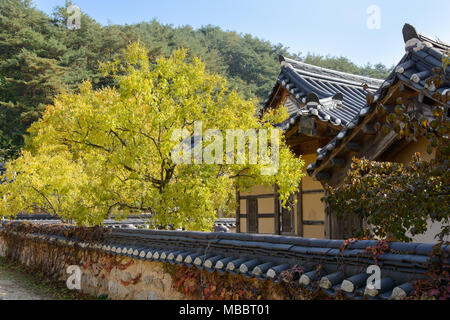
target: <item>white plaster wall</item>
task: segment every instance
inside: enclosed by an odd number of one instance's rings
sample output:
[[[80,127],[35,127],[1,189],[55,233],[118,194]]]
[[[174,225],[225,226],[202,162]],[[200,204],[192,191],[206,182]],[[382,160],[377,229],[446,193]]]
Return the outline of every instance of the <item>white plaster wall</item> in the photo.
[[[413,238],[413,242],[425,243],[429,244],[433,244],[437,243],[440,239],[435,239],[435,236],[441,231],[442,223],[433,223],[430,221],[428,221],[427,232],[423,234],[414,236]],[[450,237],[448,235],[447,237],[443,239],[446,241],[450,241]],[[408,233],[408,237],[412,235]]]

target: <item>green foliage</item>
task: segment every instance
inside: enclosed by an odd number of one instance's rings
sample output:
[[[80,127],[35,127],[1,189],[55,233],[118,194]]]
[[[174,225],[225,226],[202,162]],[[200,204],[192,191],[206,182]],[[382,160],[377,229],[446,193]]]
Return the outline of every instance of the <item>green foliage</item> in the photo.
[[[78,225],[98,225],[113,213],[125,217],[134,211],[154,213],[155,224],[191,230],[210,230],[219,212],[234,210],[236,187],[243,189],[255,185],[278,185],[281,199],[285,202],[298,188],[303,172],[304,162],[294,156],[281,136],[279,155],[279,171],[274,175],[263,175],[261,169],[267,166],[259,160],[258,164],[204,164],[178,164],[173,162],[172,153],[179,142],[171,140],[176,129],[185,129],[193,136],[195,121],[203,121],[204,131],[217,128],[225,138],[227,129],[256,130],[272,128],[275,123],[255,117],[257,107],[254,100],[245,100],[237,92],[229,90],[226,80],[220,76],[207,73],[204,63],[196,58],[189,64],[184,50],[175,51],[171,58],[159,58],[155,64],[150,64],[147,50],[137,43],[124,50],[122,58],[101,67],[115,81],[116,87],[95,90],[89,82],[82,83],[78,93],[64,93],[57,96],[53,105],[48,107],[41,119],[32,125],[26,147],[21,156],[6,165],[6,180],[11,182],[0,185],[0,215],[9,215],[21,212],[29,213],[34,209],[51,212],[66,220],[73,219]]]
[[[425,135],[428,141],[427,152],[431,154],[436,151],[436,162],[448,167],[448,162],[450,159],[450,141],[449,137],[450,129],[450,123],[445,114],[445,107],[438,105],[431,108],[432,116],[425,116],[415,110],[413,105],[403,104],[402,98],[399,98],[395,107],[389,107],[379,104],[377,106],[377,110],[382,114],[386,115],[386,122],[381,128],[384,134],[394,131],[402,138],[409,142],[416,141]]]
[[[444,72],[446,72],[447,68],[450,63],[450,54],[448,51],[443,55],[442,60],[443,68]]]
[[[38,119],[46,104],[50,103],[54,95],[61,90],[62,74],[63,69],[58,63],[58,57],[61,53],[64,46],[55,38],[54,29],[48,23],[48,17],[41,12],[30,8],[29,1],[5,0],[0,3],[0,116],[0,127],[2,131],[1,142],[2,151],[0,155],[0,160],[14,156],[23,142],[22,136],[30,125]]]
[[[444,223],[437,237],[441,239],[450,234],[450,213],[448,209],[450,202],[450,122],[446,114],[445,105],[449,103],[450,95],[443,95],[436,92],[433,97],[442,104],[437,103],[427,112],[422,112],[418,110],[415,104],[398,97],[395,106],[386,106],[377,101],[375,110],[380,114],[385,116],[386,120],[383,125],[378,123],[377,129],[381,129],[384,135],[394,131],[401,138],[409,142],[417,141],[424,136],[428,141],[427,151],[430,155],[434,153],[433,159],[429,161],[422,161],[419,154],[414,155],[411,164],[405,165],[387,162],[383,163],[355,159],[344,184],[335,190],[328,188],[330,192],[329,200],[332,207],[341,218],[345,218],[347,212],[353,212],[366,219],[369,224],[374,226],[374,234],[381,237],[392,236],[401,241],[410,241],[411,237],[407,235],[408,231],[411,235],[422,234],[427,231],[427,220]],[[438,88],[445,80],[445,70],[448,65],[448,55],[443,55],[442,68],[435,68],[433,76],[426,80],[429,86],[432,82]],[[373,94],[368,93],[368,101],[373,101]]]
[[[16,156],[23,143],[23,136],[30,125],[39,118],[46,105],[50,104],[57,93],[67,90],[76,90],[82,81],[90,80],[94,89],[114,85],[114,80],[110,77],[104,77],[98,69],[100,63],[120,58],[121,52],[131,43],[139,41],[148,48],[150,61],[154,64],[159,57],[169,57],[175,49],[188,48],[188,61],[193,62],[195,57],[199,57],[205,62],[207,71],[218,74],[226,78],[231,88],[241,93],[247,99],[256,97],[262,102],[271,89],[280,70],[277,54],[281,54],[296,59],[321,66],[347,72],[385,78],[388,70],[382,65],[359,67],[342,57],[324,57],[309,54],[305,57],[290,54],[286,48],[280,44],[275,45],[251,36],[224,31],[215,26],[206,26],[196,30],[189,26],[177,27],[161,24],[155,20],[148,22],[131,25],[114,25],[102,26],[84,13],[81,18],[81,28],[77,30],[70,30],[66,27],[68,15],[67,10],[68,2],[65,7],[57,7],[51,17],[33,8],[30,1],[22,0],[5,0],[0,2],[0,161]]]
[[[352,212],[366,220],[369,225],[373,226],[373,231],[376,236],[383,238],[389,236],[401,241],[411,241],[408,231],[413,235],[424,233],[427,229],[427,220],[444,223],[440,237],[449,233],[449,210],[450,202],[449,189],[450,173],[447,169],[443,172],[437,170],[435,162],[429,162],[421,161],[420,155],[416,154],[409,165],[397,163],[368,161],[364,159],[354,159],[348,175],[341,186],[336,189],[328,188],[329,193],[328,200],[332,208],[336,211],[340,218],[345,219],[347,213]]]

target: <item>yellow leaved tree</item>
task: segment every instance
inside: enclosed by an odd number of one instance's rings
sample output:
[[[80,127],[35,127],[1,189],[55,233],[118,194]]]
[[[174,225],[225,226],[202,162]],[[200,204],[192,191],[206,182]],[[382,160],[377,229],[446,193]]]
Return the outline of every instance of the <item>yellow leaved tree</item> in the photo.
[[[297,190],[302,176],[304,162],[293,154],[286,145],[284,138],[280,135],[276,171],[271,175],[262,173],[269,162],[247,163],[228,163],[227,154],[219,155],[220,147],[212,152],[215,162],[181,163],[173,160],[178,146],[186,146],[186,139],[173,139],[177,132],[189,133],[193,138],[196,124],[201,123],[203,130],[215,130],[214,140],[201,140],[201,147],[210,146],[229,129],[268,131],[281,119],[286,117],[285,111],[271,113],[261,117],[257,116],[256,101],[243,99],[235,92],[229,90],[225,78],[207,73],[201,60],[187,61],[185,50],[175,51],[171,57],[159,59],[154,65],[149,62],[146,49],[137,42],[125,50],[121,59],[101,66],[115,81],[115,87],[93,90],[89,82],[82,83],[78,92],[61,94],[29,130],[25,148],[19,158],[6,164],[5,183],[0,184],[0,215],[7,216],[19,213],[30,213],[35,209],[44,210],[80,225],[101,225],[104,219],[111,216],[125,217],[131,213],[142,212],[152,213],[155,225],[168,226],[190,230],[210,230],[218,212],[231,212],[235,207],[235,188],[243,190],[253,185],[278,185],[281,199],[285,200]],[[274,149],[269,149],[265,158],[272,159]],[[271,132],[268,136],[269,145],[274,145]],[[195,148],[191,144],[186,151],[190,152]]]

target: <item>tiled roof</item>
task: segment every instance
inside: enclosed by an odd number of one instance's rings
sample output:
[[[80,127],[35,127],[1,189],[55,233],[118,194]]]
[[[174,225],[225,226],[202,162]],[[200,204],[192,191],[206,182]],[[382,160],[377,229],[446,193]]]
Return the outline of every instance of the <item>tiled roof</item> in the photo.
[[[433,68],[437,68],[443,71],[442,68],[443,55],[450,53],[450,45],[437,41],[431,39],[418,33],[411,25],[406,24],[403,30],[406,54],[387,80],[390,82],[398,78],[415,89],[423,92],[432,97],[435,93],[446,94],[449,92],[450,82],[450,69],[446,70],[444,83],[437,88],[435,83],[425,81],[433,76]]]
[[[137,229],[146,226],[149,222],[143,219],[127,219],[122,221],[108,220],[104,220],[104,226],[107,227],[112,228],[133,229]],[[25,221],[38,224],[47,225],[59,224],[62,223],[61,220],[51,216],[45,218],[41,217],[38,219],[34,218],[23,219],[5,220],[5,222],[14,221]]]
[[[236,219],[234,218],[221,218],[215,221],[215,225],[216,227],[220,226],[224,226],[228,228],[235,228],[236,226]]]
[[[149,222],[147,219],[151,217],[151,215],[143,215],[139,216],[129,216],[126,220],[119,221],[108,219],[103,222],[106,227],[117,228],[125,228],[134,229],[146,226],[148,226]],[[28,221],[33,223],[48,224],[56,224],[61,223],[57,216],[45,214],[20,214],[16,217],[11,219],[7,219],[7,221]],[[227,228],[236,228],[236,218],[221,218],[215,221],[215,227],[219,227],[223,226]]]
[[[353,129],[363,122],[365,118],[375,110],[374,103],[383,98],[387,93],[391,86],[401,81],[406,85],[420,92],[425,96],[439,100],[439,95],[446,95],[450,96],[450,67],[446,70],[444,82],[440,86],[436,87],[432,80],[434,74],[432,69],[439,68],[443,73],[442,66],[442,60],[443,54],[450,51],[450,45],[433,40],[420,34],[411,25],[406,24],[403,29],[406,53],[390,75],[376,92],[374,100],[371,105],[367,104],[363,106],[359,113],[354,116],[350,122],[345,125],[341,131],[332,141],[322,148],[318,150],[316,162],[308,165],[308,173],[311,174],[321,165],[342,142],[347,136],[351,134]]]
[[[279,85],[284,88],[291,94],[285,103],[291,118],[278,126],[283,129],[287,129],[297,121],[302,116],[314,116],[321,120],[337,126],[344,126],[366,105],[366,96],[362,86],[367,83],[369,91],[373,92],[377,90],[383,81],[367,77],[359,76],[323,68],[290,59],[280,56],[282,69],[276,85],[265,102],[265,108],[271,98],[275,93]],[[303,105],[300,109],[299,105]]]
[[[351,299],[391,299],[404,298],[412,292],[411,281],[422,278],[428,267],[429,256],[434,245],[415,243],[390,243],[391,252],[377,256],[381,272],[381,290],[375,290],[366,286],[368,276],[366,268],[375,264],[374,256],[365,249],[374,246],[378,243],[369,239],[350,243],[344,248],[345,242],[340,240],[311,239],[294,237],[224,233],[211,233],[145,230],[113,229],[105,235],[105,242],[81,242],[77,239],[47,234],[22,234],[12,231],[4,230],[18,236],[31,237],[36,241],[51,241],[54,245],[73,246],[101,251],[112,255],[129,257],[142,260],[182,265],[211,272],[226,273],[262,280],[281,281],[281,273],[296,266],[303,270],[299,283],[308,289],[318,288],[330,296],[334,296],[339,292]],[[449,250],[447,245],[443,250]]]

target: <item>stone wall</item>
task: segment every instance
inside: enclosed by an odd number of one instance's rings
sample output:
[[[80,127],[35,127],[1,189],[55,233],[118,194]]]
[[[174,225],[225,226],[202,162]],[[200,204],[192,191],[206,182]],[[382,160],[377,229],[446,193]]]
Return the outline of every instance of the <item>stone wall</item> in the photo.
[[[182,300],[186,298],[173,288],[171,276],[165,272],[162,263],[143,261],[126,257],[117,257],[94,251],[78,248],[61,247],[44,241],[37,241],[16,237],[0,237],[0,255],[7,257],[27,267],[31,272],[35,270],[42,273],[51,279],[61,281],[66,281],[70,275],[66,273],[68,267],[72,265],[79,266],[82,272],[81,283],[81,291],[96,297],[104,295],[111,299],[142,300]]]
[[[81,272],[81,278],[80,291],[95,297],[106,297],[113,300],[174,300],[203,299],[203,293],[195,295],[191,293],[187,295],[180,293],[174,286],[172,276],[169,270],[178,270],[184,274],[185,270],[177,265],[170,267],[168,263],[150,261],[124,256],[110,254],[92,248],[93,241],[87,249],[83,241],[73,242],[62,237],[55,240],[53,232],[46,234],[38,234],[24,230],[20,232],[8,230],[0,227],[0,255],[26,267],[29,272],[41,273],[48,279],[67,282],[72,273],[67,273],[69,266],[77,266]],[[265,293],[264,298],[272,300],[281,300],[289,298],[282,286],[270,281],[259,281],[255,279],[248,279],[238,274],[229,276],[212,273],[203,280],[209,279],[203,285],[220,287],[219,283],[226,279],[226,283],[239,283],[243,288],[236,288],[232,291],[240,291],[246,287],[257,288]],[[37,226],[33,223],[22,223],[22,226]],[[38,226],[42,230],[46,230],[46,226]],[[49,226],[49,232],[53,226]],[[198,279],[203,277],[199,274]],[[257,295],[253,298],[257,299]]]
[[[353,241],[312,239],[293,237],[226,233],[210,233],[152,230],[134,230],[102,228],[85,228],[62,224],[50,225],[35,224],[27,222],[10,222],[0,226],[0,254],[52,279],[64,281],[70,276],[65,272],[69,266],[79,266],[82,274],[81,289],[86,293],[97,296],[105,295],[112,299],[209,299],[223,298],[268,299],[321,299],[323,294],[332,299],[402,299],[408,297],[413,289],[413,282],[422,278],[429,268],[430,255],[435,249],[432,244],[407,243],[366,240]],[[368,269],[378,267],[382,285],[377,291],[363,281],[369,277]],[[448,253],[449,246],[443,245],[441,249]]]

